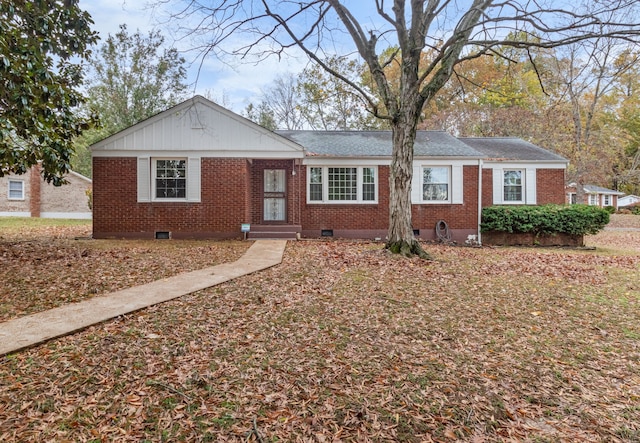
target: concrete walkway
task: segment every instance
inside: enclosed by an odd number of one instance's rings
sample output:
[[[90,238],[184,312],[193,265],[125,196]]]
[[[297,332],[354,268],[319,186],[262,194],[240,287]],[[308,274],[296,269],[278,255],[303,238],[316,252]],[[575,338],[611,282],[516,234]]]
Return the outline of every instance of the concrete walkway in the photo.
[[[118,316],[138,310],[225,282],[235,278],[271,267],[281,263],[287,240],[257,240],[239,260],[195,271],[182,274],[143,285],[92,298],[84,301],[63,306],[39,313],[0,323],[0,356],[5,354],[43,342],[52,338],[59,337]]]

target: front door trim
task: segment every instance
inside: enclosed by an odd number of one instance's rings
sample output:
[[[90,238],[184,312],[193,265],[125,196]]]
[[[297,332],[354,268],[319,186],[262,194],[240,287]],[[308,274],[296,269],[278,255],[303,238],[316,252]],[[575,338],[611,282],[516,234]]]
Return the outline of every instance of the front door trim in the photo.
[[[287,219],[287,186],[286,179],[287,175],[285,169],[265,169],[263,173],[263,208],[262,213],[263,223],[286,223]]]

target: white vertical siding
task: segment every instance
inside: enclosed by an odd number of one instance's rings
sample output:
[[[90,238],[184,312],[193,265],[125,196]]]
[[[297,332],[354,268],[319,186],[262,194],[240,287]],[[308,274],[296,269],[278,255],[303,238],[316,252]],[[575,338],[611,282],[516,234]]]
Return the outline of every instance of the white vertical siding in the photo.
[[[133,154],[155,152],[192,152],[207,151],[209,156],[245,156],[248,152],[254,157],[273,158],[303,158],[303,149],[294,143],[263,128],[204,99],[201,98],[192,102],[186,102],[173,109],[148,119],[98,143],[93,147],[94,155],[102,155],[108,151],[129,151]]]
[[[463,204],[463,166],[457,165],[453,165],[451,168],[451,187],[452,185],[451,194],[452,204]]]
[[[421,203],[422,197],[422,165],[414,163],[413,168],[413,173],[411,191],[411,199],[412,203],[416,204],[417,203]]]
[[[151,166],[149,157],[138,157],[137,162],[137,202],[149,202],[151,199]]]
[[[187,200],[191,202],[201,202],[201,158],[189,158],[187,164]]]
[[[499,205],[503,203],[503,168],[493,168],[493,205]]]
[[[528,204],[535,205],[537,201],[536,176],[537,170],[532,168],[527,168],[525,174],[526,178],[525,179],[525,199],[526,197],[525,203]]]

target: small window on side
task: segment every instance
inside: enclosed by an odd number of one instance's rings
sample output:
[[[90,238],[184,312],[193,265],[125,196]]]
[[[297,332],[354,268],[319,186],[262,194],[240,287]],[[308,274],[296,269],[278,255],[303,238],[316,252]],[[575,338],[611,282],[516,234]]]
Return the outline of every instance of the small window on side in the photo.
[[[504,170],[504,201],[509,202],[523,202],[523,170]]]
[[[25,196],[24,195],[24,181],[20,180],[8,180],[8,196],[9,200],[24,200]]]

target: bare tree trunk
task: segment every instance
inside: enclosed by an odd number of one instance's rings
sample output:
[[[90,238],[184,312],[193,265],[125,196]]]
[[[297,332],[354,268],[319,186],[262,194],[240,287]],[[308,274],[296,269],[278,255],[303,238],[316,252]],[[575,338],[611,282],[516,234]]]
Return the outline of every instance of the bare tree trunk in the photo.
[[[422,248],[414,236],[412,224],[411,185],[413,173],[413,166],[414,144],[418,119],[406,114],[398,121],[394,122],[392,126],[393,140],[392,162],[390,169],[389,185],[390,189],[389,222],[388,240],[386,246],[391,252],[400,254],[408,257],[416,255],[424,259],[432,259]]]

